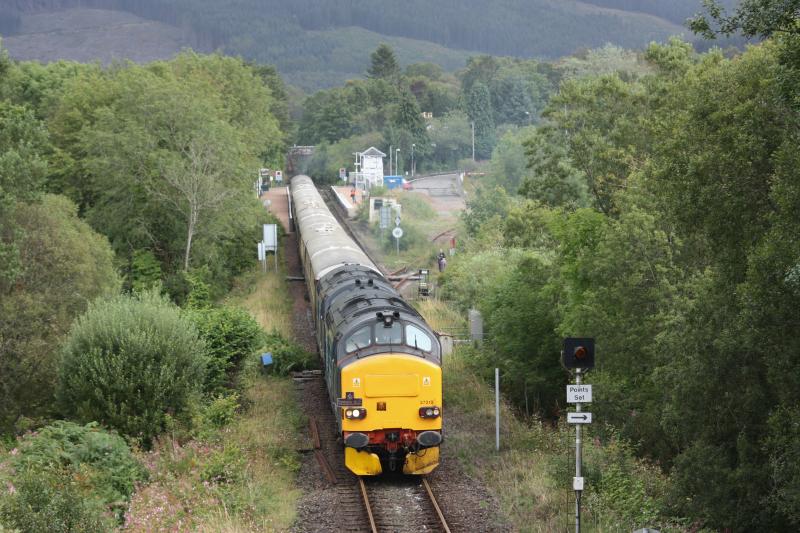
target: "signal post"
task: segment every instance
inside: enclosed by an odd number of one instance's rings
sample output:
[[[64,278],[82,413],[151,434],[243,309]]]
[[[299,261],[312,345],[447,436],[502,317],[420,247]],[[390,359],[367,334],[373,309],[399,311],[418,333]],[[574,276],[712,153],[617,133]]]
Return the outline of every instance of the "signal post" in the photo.
[[[580,533],[581,501],[581,496],[584,489],[584,479],[582,475],[582,424],[592,424],[592,413],[582,411],[583,403],[592,403],[592,385],[582,383],[582,375],[594,366],[594,338],[565,338],[562,353],[562,359],[564,367],[574,371],[575,383],[567,386],[567,402],[577,405],[575,411],[567,414],[568,423],[575,424],[576,432],[576,472],[572,482],[576,500],[575,509],[575,533]]]

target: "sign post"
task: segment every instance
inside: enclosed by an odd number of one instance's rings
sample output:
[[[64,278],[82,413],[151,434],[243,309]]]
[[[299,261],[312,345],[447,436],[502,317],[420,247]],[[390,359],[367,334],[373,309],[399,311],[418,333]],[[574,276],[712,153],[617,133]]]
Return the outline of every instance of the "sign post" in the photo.
[[[583,403],[592,403],[592,385],[582,383],[582,374],[594,367],[594,338],[565,338],[564,343],[564,348],[562,352],[563,363],[566,368],[574,370],[575,384],[567,385],[566,390],[568,403],[574,403],[576,407],[575,412],[568,413],[567,417],[568,423],[575,424],[576,434],[575,475],[573,479],[573,489],[575,493],[575,533],[580,533],[581,511],[581,498],[584,487],[584,479],[582,475],[582,425],[592,423],[592,414],[581,410]]]
[[[399,240],[403,235],[403,231],[400,227],[401,219],[398,214],[395,218],[395,224],[396,226],[392,232],[392,234],[396,240],[396,253],[399,257]]]
[[[277,224],[263,224],[263,240],[262,242],[264,258],[264,267],[266,272],[266,252],[274,252],[274,259],[275,271],[277,272],[278,268],[277,259],[278,242],[277,233]]]
[[[496,452],[497,450],[499,453],[500,445],[500,385],[499,368],[495,368],[495,403],[496,425]]]
[[[398,256],[399,254],[399,241],[400,239],[403,235],[403,229],[398,226],[393,229],[392,234],[396,240],[396,252]]]

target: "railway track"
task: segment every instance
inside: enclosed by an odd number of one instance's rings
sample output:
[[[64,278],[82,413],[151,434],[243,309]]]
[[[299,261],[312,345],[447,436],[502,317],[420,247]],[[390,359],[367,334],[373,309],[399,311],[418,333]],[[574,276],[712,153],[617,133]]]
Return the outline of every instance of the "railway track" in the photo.
[[[428,482],[424,477],[418,478],[405,477],[398,479],[381,478],[377,479],[358,477],[358,484],[368,518],[370,533],[391,532],[415,532],[424,531],[448,533],[451,531]]]
[[[425,478],[389,473],[375,478],[354,476],[344,465],[343,446],[336,433],[336,423],[330,409],[325,382],[319,371],[307,371],[293,375],[295,385],[309,413],[314,413],[309,419],[309,431],[316,461],[336,504],[333,515],[316,517],[320,522],[307,525],[305,531],[331,531],[353,533],[396,533],[425,531],[447,533],[451,531],[443,515],[429,483]]]

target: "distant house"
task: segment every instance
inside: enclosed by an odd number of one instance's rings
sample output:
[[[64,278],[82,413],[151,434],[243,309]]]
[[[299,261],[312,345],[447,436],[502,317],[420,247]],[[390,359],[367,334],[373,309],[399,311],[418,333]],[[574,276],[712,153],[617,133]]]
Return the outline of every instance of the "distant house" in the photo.
[[[387,155],[373,147],[371,147],[365,151],[358,154],[360,161],[360,172],[357,173],[355,185],[362,189],[369,189],[375,186],[383,186],[384,170],[383,160]]]

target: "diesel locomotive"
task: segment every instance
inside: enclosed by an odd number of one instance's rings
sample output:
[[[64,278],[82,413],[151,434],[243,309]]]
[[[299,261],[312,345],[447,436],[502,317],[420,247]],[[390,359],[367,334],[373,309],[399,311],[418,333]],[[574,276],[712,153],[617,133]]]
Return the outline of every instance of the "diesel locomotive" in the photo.
[[[294,176],[290,184],[292,214],[316,329],[316,339],[323,362],[330,402],[345,449],[345,465],[357,475],[377,475],[386,470],[400,469],[407,474],[427,474],[439,465],[439,445],[442,441],[442,392],[441,347],[437,336],[415,309],[405,301],[369,258],[347,234],[327,207],[311,179],[306,176]]]

